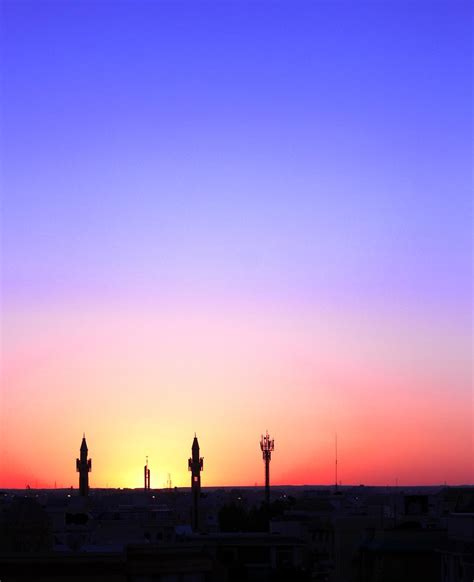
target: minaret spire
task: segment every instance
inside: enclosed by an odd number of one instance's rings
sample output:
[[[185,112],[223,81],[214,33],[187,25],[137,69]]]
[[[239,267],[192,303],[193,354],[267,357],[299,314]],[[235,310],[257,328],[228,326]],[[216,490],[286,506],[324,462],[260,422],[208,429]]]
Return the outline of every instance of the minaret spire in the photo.
[[[196,433],[195,434],[192,445],[192,456],[188,461],[188,468],[191,473],[191,488],[193,501],[192,516],[192,527],[195,532],[199,529],[199,503],[201,488],[201,479],[200,474],[203,469],[203,459],[200,455],[200,449]]]
[[[91,470],[92,461],[88,457],[88,449],[85,436],[85,433],[83,433],[83,437],[80,449],[80,458],[76,459],[76,469],[79,474],[79,490],[81,496],[87,496],[89,492],[89,478],[88,474]]]

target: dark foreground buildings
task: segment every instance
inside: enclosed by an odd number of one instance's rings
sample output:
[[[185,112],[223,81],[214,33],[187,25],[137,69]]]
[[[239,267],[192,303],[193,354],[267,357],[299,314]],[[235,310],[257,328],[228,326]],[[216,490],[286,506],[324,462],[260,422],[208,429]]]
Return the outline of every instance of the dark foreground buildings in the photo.
[[[357,486],[326,489],[321,487],[285,487],[273,491],[273,502],[268,506],[262,500],[262,488],[202,488],[199,503],[199,532],[193,532],[194,518],[189,511],[194,499],[192,488],[155,490],[90,490],[87,500],[68,490],[0,492],[0,578],[2,582],[216,582],[299,582],[471,582],[474,578],[474,487],[414,488],[386,488]]]

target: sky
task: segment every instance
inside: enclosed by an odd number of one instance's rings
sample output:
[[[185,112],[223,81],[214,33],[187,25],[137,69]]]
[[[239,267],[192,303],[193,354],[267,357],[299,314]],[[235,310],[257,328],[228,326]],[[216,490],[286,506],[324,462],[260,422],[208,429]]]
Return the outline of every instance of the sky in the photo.
[[[203,485],[262,485],[265,474],[258,441],[267,428],[276,443],[270,473],[274,484],[334,483],[334,441],[337,432],[339,477],[342,484],[473,484],[472,298],[472,5],[468,1],[182,2],[6,2],[1,3],[1,312],[0,487],[78,487],[75,463],[84,431],[92,460],[91,487],[140,487],[146,454],[149,458],[152,487],[190,485],[187,463],[195,431],[204,457]]]

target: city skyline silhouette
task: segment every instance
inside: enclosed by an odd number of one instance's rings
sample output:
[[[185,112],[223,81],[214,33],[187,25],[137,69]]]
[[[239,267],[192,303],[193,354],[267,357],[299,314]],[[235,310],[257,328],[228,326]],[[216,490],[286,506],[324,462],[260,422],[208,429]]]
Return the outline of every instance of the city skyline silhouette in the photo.
[[[1,0],[0,12],[0,582],[474,582],[474,515],[472,49],[474,5],[471,0]]]

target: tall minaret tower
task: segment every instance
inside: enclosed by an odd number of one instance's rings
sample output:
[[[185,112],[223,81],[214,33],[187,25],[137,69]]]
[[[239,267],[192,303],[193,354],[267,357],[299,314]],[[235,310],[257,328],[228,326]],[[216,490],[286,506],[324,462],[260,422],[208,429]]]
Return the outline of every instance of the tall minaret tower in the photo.
[[[265,465],[265,501],[268,506],[270,502],[270,468],[271,454],[274,449],[274,439],[271,439],[267,430],[266,434],[261,436],[260,446],[262,451],[262,454]]]
[[[199,456],[200,454],[200,449],[197,437],[195,435],[192,446],[192,456],[188,461],[188,468],[191,473],[191,486],[193,502],[192,515],[192,527],[195,532],[199,529],[199,503],[201,487],[201,480],[200,473],[203,469],[203,458]]]
[[[76,469],[79,474],[79,488],[81,496],[87,496],[89,491],[89,479],[88,474],[91,470],[91,459],[88,459],[88,449],[85,437],[84,433],[80,449],[80,458],[76,460]]]

